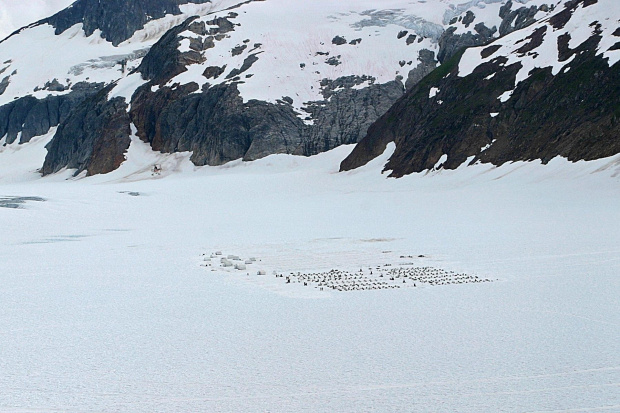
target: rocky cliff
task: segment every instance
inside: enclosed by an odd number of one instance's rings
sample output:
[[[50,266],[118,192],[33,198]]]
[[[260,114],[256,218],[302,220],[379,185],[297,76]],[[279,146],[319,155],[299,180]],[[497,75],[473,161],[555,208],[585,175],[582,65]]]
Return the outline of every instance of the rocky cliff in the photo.
[[[620,106],[617,97],[620,92],[620,25],[618,20],[606,18],[612,4],[603,0],[578,0],[569,2],[552,17],[483,47],[469,49],[454,56],[424,79],[371,127],[368,134],[341,165],[341,170],[349,170],[362,165],[382,153],[389,141],[396,143],[396,150],[385,167],[394,177],[439,167],[453,169],[464,163],[486,162],[498,165],[510,161],[539,159],[546,163],[555,156],[563,156],[572,161],[597,159],[620,153]]]
[[[574,159],[589,159],[613,152],[616,144],[608,132],[617,120],[612,96],[602,91],[617,91],[615,24],[609,17],[620,13],[612,0],[562,1],[549,5],[542,0],[475,0],[465,3],[447,0],[429,6],[428,2],[404,1],[391,8],[378,9],[372,0],[300,3],[286,1],[200,0],[79,0],[66,10],[21,30],[0,43],[0,136],[5,144],[24,143],[58,125],[41,170],[46,175],[67,168],[90,174],[111,172],[123,162],[134,132],[155,151],[166,153],[189,151],[195,165],[220,165],[235,159],[254,160],[272,154],[283,153],[310,156],[344,144],[360,143],[343,165],[343,170],[357,167],[382,152],[388,141],[397,142],[397,150],[388,166],[395,176],[434,167],[438,159],[447,156],[444,167],[455,167],[474,155],[476,161],[499,163],[519,159],[546,159],[559,154]],[[279,21],[266,30],[265,22]]]

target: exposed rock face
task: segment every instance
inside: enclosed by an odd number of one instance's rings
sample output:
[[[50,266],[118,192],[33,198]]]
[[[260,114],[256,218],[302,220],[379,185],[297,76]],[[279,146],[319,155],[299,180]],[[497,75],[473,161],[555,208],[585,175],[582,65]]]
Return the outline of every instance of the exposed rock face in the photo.
[[[71,110],[82,102],[86,97],[95,93],[102,88],[103,84],[78,83],[72,87],[72,91],[68,95],[50,96],[41,100],[28,95],[0,107],[0,137],[5,136],[7,145],[13,143],[21,132],[20,143],[28,142],[32,137],[42,135],[48,132],[51,127],[57,126],[67,118]]]
[[[535,16],[539,10],[536,6],[524,7],[519,8],[513,11],[511,10],[513,3],[509,0],[505,5],[500,8],[500,16],[502,19],[502,23],[500,24],[499,33],[501,37],[512,32],[526,27],[535,22]],[[546,6],[542,7],[546,9]]]
[[[53,139],[48,145],[48,154],[40,173],[45,175],[57,172],[65,167],[77,169],[76,175],[85,170],[91,175],[109,172],[119,167],[124,160],[124,154],[130,145],[130,122],[126,104],[123,98],[114,98],[108,101],[108,94],[112,87],[108,87],[88,98],[72,111],[68,117],[59,127]]]
[[[487,28],[483,23],[479,23],[474,27],[475,33],[470,32],[459,35],[454,34],[456,30],[456,27],[449,27],[442,35],[439,41],[440,49],[438,53],[438,60],[443,63],[449,59],[461,50],[468,47],[478,46],[489,42],[493,37],[497,30],[494,26],[492,29]]]
[[[199,88],[195,83],[173,89],[165,87],[152,93],[149,84],[142,87],[133,97],[131,117],[138,130],[138,137],[152,145],[153,149],[164,152],[193,151],[192,162],[197,165],[219,165],[235,159],[254,160],[275,153],[291,153],[309,156],[331,149],[342,144],[355,143],[365,135],[370,124],[386,111],[403,92],[402,83],[396,81],[381,85],[374,85],[360,90],[352,89],[361,79],[342,78],[332,82],[326,82],[325,96],[329,101],[313,103],[308,109],[315,121],[313,125],[305,125],[285,98],[279,105],[254,100],[244,103],[239,94],[236,83],[218,85],[207,88],[200,93],[193,93]],[[336,93],[332,90],[340,87],[345,89]]]
[[[179,4],[196,3],[207,3],[211,0],[82,0],[78,0],[70,6],[44,21],[50,24],[56,28],[56,34],[60,34],[75,24],[82,23],[85,34],[89,37],[97,29],[101,30],[102,37],[116,45],[128,39],[137,31],[143,28],[148,21],[161,18],[167,14],[180,15]]]
[[[256,101],[243,102],[235,82],[205,88],[198,94],[198,84],[193,83],[176,87],[162,87],[154,92],[150,89],[153,85],[166,83],[169,79],[186,70],[186,66],[198,58],[190,52],[182,53],[178,51],[179,34],[189,27],[211,36],[219,36],[233,29],[233,24],[224,17],[209,22],[210,32],[190,19],[168,32],[151,50],[137,70],[146,79],[151,80],[136,92],[132,100],[131,118],[137,128],[139,137],[152,145],[153,149],[164,152],[193,151],[191,160],[197,165],[219,165],[238,158],[251,160],[275,153],[291,153],[301,145],[304,125],[288,104],[274,104]],[[246,58],[241,68],[232,70],[226,77],[233,80],[246,71],[259,59],[259,53],[253,53]],[[225,67],[210,67],[203,75],[208,78],[217,78],[224,73]],[[213,37],[210,42],[205,42],[207,48],[212,47]]]
[[[183,54],[178,49],[180,39],[179,34],[189,28],[195,18],[190,18],[183,23],[171,29],[163,35],[142,60],[136,71],[140,73],[144,79],[151,80],[156,84],[164,82],[185,71],[186,67],[183,63]],[[196,52],[191,51],[186,55],[196,55]],[[193,57],[199,59],[199,55]]]
[[[474,32],[470,32],[457,35],[455,26],[448,27],[439,40],[440,49],[437,56],[439,61],[443,63],[459,52],[463,48],[483,45],[491,41],[498,32],[497,27],[487,28],[484,23],[480,22],[474,26]],[[530,25],[535,22],[535,16],[539,10],[547,11],[551,8],[545,5],[538,7],[534,6],[526,7],[524,6],[512,11],[513,4],[510,0],[500,8],[499,17],[503,19],[499,28],[499,37],[504,36],[514,31],[522,29]],[[462,20],[463,26],[468,27],[474,22],[476,17],[474,13],[468,11]],[[449,24],[455,24],[458,20],[455,18]]]
[[[419,63],[416,67],[409,72],[408,77],[406,81],[406,89],[409,90],[417,84],[426,76],[434,70],[437,66],[437,62],[435,59],[435,53],[431,51],[426,49],[422,49],[419,53],[419,58],[418,56]]]
[[[602,36],[595,34],[570,53],[574,58],[569,64],[569,70],[563,70],[554,77],[549,67],[534,69],[528,78],[519,83],[509,99],[503,102],[497,98],[514,87],[517,72],[521,69],[521,62],[505,66],[507,60],[503,55],[480,65],[469,76],[458,77],[459,54],[430,74],[371,127],[368,134],[341,165],[341,170],[349,170],[362,165],[382,153],[389,142],[395,142],[397,149],[385,167],[396,177],[433,168],[443,154],[448,156],[443,168],[454,169],[473,156],[473,162],[479,161],[498,165],[511,161],[539,159],[546,163],[555,156],[562,156],[572,161],[597,159],[620,153],[620,108],[617,97],[620,92],[620,62],[609,68],[606,59],[595,54]],[[538,44],[534,30],[529,43]],[[435,95],[430,93],[431,87],[438,90]]]
[[[207,89],[200,93],[188,94],[199,89],[195,83],[172,90],[166,86],[153,93],[147,85],[140,89],[133,99],[131,117],[138,130],[138,136],[143,140],[150,143],[154,150],[165,152],[193,151],[192,162],[197,165],[219,165],[235,159],[253,160],[274,153],[291,153],[301,142],[303,124],[288,105],[277,105],[256,101],[243,102],[235,83],[218,85]]]
[[[364,82],[369,79],[355,76],[350,76],[330,81],[325,80],[323,94],[326,100],[322,102],[315,102],[307,107],[314,120],[313,125],[307,127],[303,140],[303,145],[294,153],[308,156],[332,149],[340,145],[356,143],[364,137],[370,125],[391,107],[394,102],[404,93],[404,88],[401,82],[396,80],[385,84],[374,84],[362,89],[354,89],[353,87]],[[335,92],[336,88],[341,90]]]

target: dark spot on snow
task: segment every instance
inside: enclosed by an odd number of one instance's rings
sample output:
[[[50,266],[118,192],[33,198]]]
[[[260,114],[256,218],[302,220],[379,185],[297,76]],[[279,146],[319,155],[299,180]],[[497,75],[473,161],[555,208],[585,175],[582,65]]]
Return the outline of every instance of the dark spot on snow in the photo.
[[[261,48],[262,44],[263,43],[256,43],[252,46],[254,47],[247,53],[251,53],[260,48]]]
[[[248,70],[255,62],[259,60],[259,59],[256,54],[252,54],[245,59],[240,69],[233,69],[226,78],[226,79],[230,79],[235,77]]]
[[[203,76],[208,79],[216,79],[221,75],[223,74],[226,68],[226,65],[222,67],[215,66],[211,66],[207,67],[203,73]]]
[[[316,55],[327,56],[329,56],[330,52],[316,52]]]
[[[480,54],[482,58],[486,58],[492,55],[501,48],[501,45],[493,45],[483,49],[480,53]]]
[[[341,61],[338,59],[342,56],[339,55],[338,56],[329,58],[325,62],[326,64],[334,66],[337,66],[341,64]]]
[[[337,45],[343,45],[347,43],[347,41],[344,37],[340,36],[335,36],[332,40],[332,44]]]
[[[571,37],[569,33],[566,33],[559,36],[557,40],[558,52],[558,58],[559,62],[563,62],[569,59],[574,53],[574,51],[570,49],[569,44]]]
[[[613,36],[620,37],[620,27],[618,27],[612,34]]]
[[[357,39],[352,40],[348,43],[351,45],[356,45],[360,43],[361,43],[362,39],[361,38],[357,38]]]
[[[567,22],[572,18],[573,12],[577,7],[579,3],[578,1],[570,1],[565,4],[565,8],[560,12],[556,14],[549,19],[549,22],[552,26],[556,30],[564,28]]]
[[[292,105],[294,101],[293,100],[292,98],[288,96],[285,96],[281,98],[283,99],[279,99],[278,98],[277,103],[282,104],[287,104]]]
[[[544,37],[548,26],[542,26],[534,31],[531,35],[526,38],[530,40],[530,42],[526,44],[519,48],[516,52],[522,56],[526,53],[531,51],[539,47],[543,43]]]
[[[475,19],[475,14],[471,11],[467,11],[466,14],[463,19],[462,22],[465,26],[465,27],[469,27],[469,26]]]
[[[247,47],[247,45],[243,44],[245,45],[238,45],[231,50],[231,53],[233,57],[242,54],[243,52]]]
[[[139,192],[129,191],[119,191],[119,193],[123,194],[127,194],[127,195],[135,197],[143,195]]]
[[[6,77],[1,80],[3,81],[0,81],[0,95],[1,95],[5,92],[8,87],[10,83],[10,76],[6,76]]]
[[[55,236],[48,238],[40,240],[32,241],[28,241],[21,244],[23,245],[46,244],[65,242],[73,242],[81,240],[81,239],[89,237],[89,235],[58,235],[60,236]]]
[[[407,45],[410,45],[414,43],[417,37],[415,34],[412,34],[408,36],[406,42]]]
[[[401,39],[407,35],[408,33],[408,31],[406,30],[402,30],[404,31],[400,31],[397,36],[397,39]]]

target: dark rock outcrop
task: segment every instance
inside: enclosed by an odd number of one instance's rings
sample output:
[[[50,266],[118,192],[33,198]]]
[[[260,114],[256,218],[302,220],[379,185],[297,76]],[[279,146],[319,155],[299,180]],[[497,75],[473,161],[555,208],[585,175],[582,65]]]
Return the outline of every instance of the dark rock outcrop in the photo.
[[[178,50],[180,40],[178,35],[182,32],[187,30],[195,19],[193,16],[181,24],[171,29],[162,36],[151,48],[138,67],[135,71],[141,74],[143,79],[153,81],[153,83],[158,84],[166,81],[187,70],[185,62],[183,60],[183,53]],[[199,53],[190,50],[186,55],[194,56],[194,59],[200,59]]]
[[[241,75],[245,74],[260,57],[260,51],[251,52],[240,67],[229,70],[224,83],[217,85],[205,84],[200,91],[197,83],[167,85],[170,79],[185,71],[188,65],[204,60],[200,51],[209,48],[236,25],[231,22],[237,15],[231,12],[227,17],[219,17],[205,25],[191,18],[166,33],[150,50],[136,70],[148,82],[136,91],[131,100],[131,109],[126,119],[119,114],[121,103],[113,99],[108,106],[103,104],[102,95],[86,101],[72,112],[71,118],[59,130],[50,147],[50,152],[43,173],[50,173],[65,167],[81,170],[87,169],[89,174],[105,172],[121,161],[130,140],[126,123],[131,122],[136,126],[139,138],[151,145],[154,150],[169,153],[184,151],[192,151],[191,161],[197,165],[219,165],[236,159],[253,160],[275,153],[293,153],[301,155],[312,155],[335,147],[342,144],[355,143],[365,135],[370,124],[386,111],[405,92],[401,81],[376,84],[360,89],[354,87],[373,79],[366,77],[347,77],[323,82],[322,89],[325,101],[307,103],[308,116],[312,118],[312,124],[306,124],[293,108],[291,97],[283,97],[275,103],[252,100],[244,102],[238,90]],[[182,32],[189,30],[206,35],[206,41],[184,53],[178,50]],[[226,67],[210,66],[202,73],[208,80],[224,76]],[[103,141],[108,144],[108,149],[104,154],[105,163],[96,164],[94,160]],[[102,139],[98,140],[81,130],[101,131]],[[107,124],[118,126],[102,130],[107,118]]]
[[[207,22],[210,27],[208,31],[204,22],[195,22],[196,17],[189,18],[181,24],[172,28],[167,32],[153,45],[136,70],[146,80],[150,80],[155,84],[164,83],[177,75],[186,71],[186,67],[191,64],[203,62],[204,58],[200,52],[214,47],[214,42],[221,36],[233,30],[235,25],[229,20],[235,18],[237,14],[230,12],[227,17],[219,17]],[[181,52],[177,49],[181,40],[180,34],[188,29],[200,32],[207,36],[202,44],[196,45],[187,52]],[[249,59],[246,70],[256,61]],[[210,72],[206,75],[215,75]]]
[[[491,42],[498,31],[497,27],[487,28],[484,23],[480,22],[475,25],[473,34],[471,31],[460,35],[455,34],[457,28],[453,25],[458,21],[454,19],[449,23],[451,24],[442,35],[439,40],[440,49],[437,56],[439,61],[443,63],[459,52],[463,48],[479,46]],[[522,7],[512,11],[513,2],[509,0],[507,3],[500,7],[499,15],[502,19],[499,29],[499,36],[502,37],[514,31],[522,29],[530,25],[535,22],[535,16],[539,10],[547,11],[551,8],[545,5],[540,6]],[[475,16],[470,10],[465,15],[460,21],[467,27],[475,21]]]
[[[4,94],[10,83],[10,76],[5,76],[0,82],[0,95]]]
[[[253,160],[275,153],[290,153],[300,145],[304,126],[289,105],[282,105],[256,101],[243,102],[235,83],[218,85],[205,89],[200,93],[190,94],[199,88],[195,83],[172,89],[165,87],[152,93],[148,85],[144,86],[135,94],[132,104],[131,117],[138,130],[137,134],[143,140],[150,143],[154,150],[165,152],[193,151],[192,162],[197,165],[218,165],[237,159]]]
[[[384,168],[396,177],[433,168],[442,155],[448,155],[443,168],[454,169],[471,157],[478,161],[498,165],[512,161],[540,159],[545,163],[556,156],[563,156],[571,161],[596,159],[620,153],[620,108],[617,97],[620,93],[620,64],[609,67],[606,60],[596,55],[601,36],[596,34],[573,51],[575,57],[569,65],[570,69],[553,76],[550,68],[536,69],[516,87],[510,99],[502,103],[497,97],[514,88],[516,75],[522,65],[518,62],[505,67],[507,59],[501,56],[481,65],[465,78],[457,76],[460,53],[435,70],[400,100],[370,128],[368,134],[341,164],[341,170],[349,170],[360,166],[382,153],[389,142],[395,142],[396,150]],[[439,90],[435,97],[428,98],[431,86]],[[488,150],[480,150],[489,144]]]
[[[391,107],[391,106],[404,92],[403,84],[397,80],[383,84],[373,84],[362,89],[354,89],[353,87],[371,79],[367,77],[350,76],[333,80],[323,80],[323,94],[325,101],[312,103],[306,109],[314,120],[313,125],[307,127],[303,142],[295,153],[308,156],[320,153],[334,148],[340,145],[356,143],[364,137],[370,125]]]
[[[250,55],[244,59],[244,61],[242,65],[239,69],[233,69],[226,77],[226,79],[231,79],[245,72],[251,68],[253,64],[257,62],[259,58],[257,56],[260,52],[259,53],[255,53]]]
[[[340,36],[335,36],[332,40],[332,44],[337,45],[342,45],[347,44],[347,40],[344,37]]]
[[[309,156],[331,149],[342,144],[355,143],[365,135],[370,124],[386,111],[403,92],[403,84],[396,81],[357,90],[352,87],[368,80],[351,76],[324,83],[325,101],[311,103],[306,109],[314,120],[313,125],[305,125],[291,106],[292,99],[284,97],[279,104],[251,100],[244,103],[234,82],[205,88],[201,93],[195,93],[199,85],[191,84],[174,88],[164,87],[152,93],[149,83],[142,87],[134,96],[130,114],[141,139],[150,143],[154,150],[164,152],[193,151],[191,161],[197,165],[219,165],[236,159],[253,160],[275,153],[291,153]]]
[[[419,53],[418,60],[419,62],[417,66],[408,73],[408,77],[406,81],[406,89],[409,90],[417,84],[426,76],[434,70],[437,66],[437,62],[435,59],[435,53],[427,49],[422,49]]]
[[[525,7],[521,7],[513,11],[511,10],[513,5],[512,1],[509,0],[506,4],[501,7],[499,15],[502,19],[499,30],[500,36],[504,36],[514,31],[519,30],[528,26],[535,22],[535,16],[539,10],[539,8],[535,6]]]
[[[95,95],[88,98],[73,110],[67,118],[58,128],[54,137],[47,147],[48,153],[41,171],[43,175],[54,173],[66,167],[76,170],[76,175],[83,171],[87,171],[88,175],[106,173],[118,168],[125,159],[124,154],[130,145],[130,122],[126,104],[123,98],[118,97],[108,100],[108,95],[112,87],[107,87]]]
[[[461,50],[465,48],[477,46],[487,43],[492,40],[493,36],[498,30],[494,27],[489,30],[483,23],[479,23],[474,27],[475,33],[470,32],[459,35],[455,34],[457,28],[453,26],[448,28],[442,35],[439,40],[439,44],[440,48],[437,56],[439,61],[443,63],[449,59]]]
[[[14,143],[21,131],[20,143],[28,142],[33,137],[42,135],[48,132],[51,127],[57,126],[65,120],[73,108],[77,106],[87,97],[94,94],[103,87],[103,84],[78,83],[73,86],[69,94],[55,96],[51,95],[43,99],[38,99],[31,96],[26,96],[11,102],[0,107],[0,137],[6,135],[6,144]]]
[[[161,18],[168,14],[178,15],[182,13],[178,5],[190,3],[207,3],[211,0],[77,0],[72,5],[42,22],[55,26],[56,34],[60,34],[76,24],[82,23],[85,34],[89,36],[99,29],[102,37],[116,45],[128,39],[137,31],[143,28],[149,21]]]
[[[475,14],[470,10],[468,10],[462,20],[463,25],[467,28],[475,19]]]

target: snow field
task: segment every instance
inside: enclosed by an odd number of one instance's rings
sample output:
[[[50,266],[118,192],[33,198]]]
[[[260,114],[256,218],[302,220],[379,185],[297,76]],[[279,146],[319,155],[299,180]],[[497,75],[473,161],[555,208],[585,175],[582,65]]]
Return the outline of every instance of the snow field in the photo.
[[[47,201],[25,203],[25,209],[0,209],[0,264],[0,343],[0,411],[161,412],[192,411],[356,411],[615,411],[620,405],[620,314],[618,307],[620,261],[619,158],[572,164],[557,158],[544,167],[536,162],[508,164],[500,168],[478,165],[453,171],[440,170],[393,180],[378,173],[390,152],[357,171],[336,173],[338,163],[352,148],[347,146],[309,159],[277,154],[252,163],[235,162],[221,167],[194,168],[185,157],[152,154],[135,141],[123,166],[112,174],[64,182],[70,171],[35,181],[4,180],[0,184],[0,196],[37,196]],[[260,259],[281,268],[316,269],[384,261],[385,254],[424,254],[427,265],[500,280],[492,283],[319,294],[266,285],[205,270],[201,254],[216,251]],[[142,165],[149,159],[162,164],[162,174],[155,176]]]

